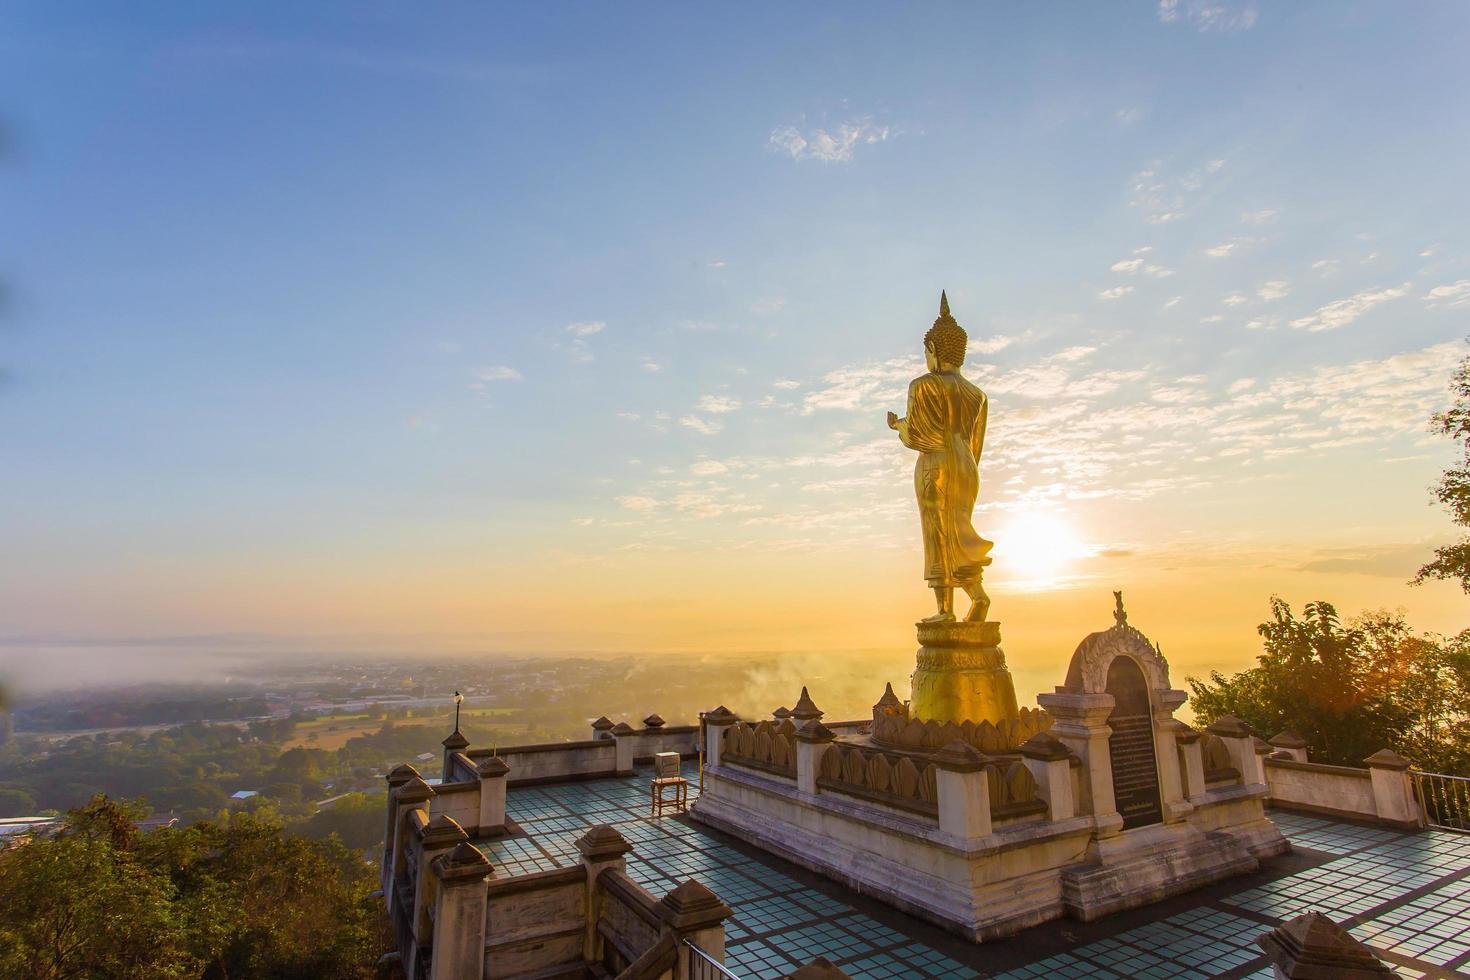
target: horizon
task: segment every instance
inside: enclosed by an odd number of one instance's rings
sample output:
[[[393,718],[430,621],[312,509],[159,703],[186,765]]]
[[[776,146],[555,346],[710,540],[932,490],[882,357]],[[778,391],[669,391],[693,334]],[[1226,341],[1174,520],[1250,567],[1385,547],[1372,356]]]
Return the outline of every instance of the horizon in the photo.
[[[81,671],[185,674],[206,667],[191,656],[434,654],[783,656],[836,665],[844,655],[912,662],[914,621],[929,613],[908,451],[883,423],[922,368],[921,342],[943,290],[970,343],[964,372],[991,399],[976,528],[997,544],[986,582],[1023,705],[1061,679],[1076,644],[1111,623],[1112,589],[1183,678],[1252,666],[1270,597],[1334,603],[1343,616],[1396,608],[1419,633],[1463,630],[1466,595],[1455,582],[1406,583],[1458,531],[1428,490],[1457,450],[1428,427],[1470,345],[1470,204],[1449,161],[1466,158],[1469,15],[1463,6],[1167,1],[1114,8],[741,9],[447,10],[431,21],[385,7],[271,5],[218,12],[149,5],[17,11],[4,45],[0,199],[10,217],[0,313],[0,680],[21,696]]]

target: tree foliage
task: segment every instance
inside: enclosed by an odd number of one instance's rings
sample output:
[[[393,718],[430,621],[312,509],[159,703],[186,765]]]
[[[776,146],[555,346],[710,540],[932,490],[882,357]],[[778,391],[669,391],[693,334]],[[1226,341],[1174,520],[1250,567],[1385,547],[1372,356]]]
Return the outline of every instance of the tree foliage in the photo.
[[[1449,382],[1454,404],[1445,411],[1431,417],[1431,429],[1457,442],[1463,454],[1460,463],[1445,470],[1439,482],[1432,490],[1435,499],[1447,509],[1455,523],[1470,529],[1470,355],[1458,365]],[[1420,568],[1412,581],[1418,585],[1429,579],[1457,580],[1465,592],[1470,593],[1470,536],[1456,543],[1436,548],[1435,559]]]
[[[237,814],[184,827],[141,833],[135,827],[142,808],[97,796],[86,807],[68,813],[58,834],[39,837],[0,855],[0,977],[72,978],[260,980],[358,980],[375,976],[375,962],[387,943],[381,914],[370,894],[376,879],[370,867],[337,840],[318,841],[287,834],[269,814]]]
[[[1271,597],[1271,619],[1257,627],[1264,644],[1257,666],[1229,677],[1214,671],[1208,679],[1189,678],[1195,715],[1207,723],[1227,714],[1237,716],[1266,738],[1288,728],[1306,739],[1311,760],[1354,766],[1381,748],[1393,748],[1425,770],[1460,773],[1470,770],[1470,630],[1453,638],[1416,637],[1400,615],[1374,611],[1344,625],[1332,603],[1308,602],[1300,619],[1280,597]]]

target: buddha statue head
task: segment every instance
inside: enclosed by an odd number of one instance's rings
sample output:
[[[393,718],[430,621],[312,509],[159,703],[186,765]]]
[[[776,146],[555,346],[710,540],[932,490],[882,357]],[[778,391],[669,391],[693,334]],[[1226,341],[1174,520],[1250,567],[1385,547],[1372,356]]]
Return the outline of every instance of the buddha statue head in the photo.
[[[958,369],[964,362],[968,340],[966,332],[960,327],[950,312],[946,294],[942,290],[939,314],[924,339],[927,366],[931,372],[943,368]]]

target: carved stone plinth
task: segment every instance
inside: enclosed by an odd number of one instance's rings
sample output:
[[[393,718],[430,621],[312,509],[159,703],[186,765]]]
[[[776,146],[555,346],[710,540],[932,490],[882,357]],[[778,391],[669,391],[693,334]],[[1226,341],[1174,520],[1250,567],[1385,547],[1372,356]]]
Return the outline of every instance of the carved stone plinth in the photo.
[[[993,724],[1017,718],[1017,703],[1013,684],[1000,645],[1000,628],[997,622],[964,622],[932,623],[922,622],[917,625],[919,648],[915,670],[911,678],[911,717],[923,720],[951,721],[956,723],[989,721]]]

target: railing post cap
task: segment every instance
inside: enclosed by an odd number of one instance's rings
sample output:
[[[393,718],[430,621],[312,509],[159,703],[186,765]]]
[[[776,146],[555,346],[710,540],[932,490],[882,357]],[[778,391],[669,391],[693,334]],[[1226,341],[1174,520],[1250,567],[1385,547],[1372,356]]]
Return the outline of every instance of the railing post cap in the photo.
[[[942,771],[965,773],[981,771],[992,761],[968,743],[955,739],[930,756],[930,760]]]
[[[1244,722],[1232,715],[1222,715],[1212,724],[1206,727],[1206,731],[1219,737],[1234,738],[1244,738],[1253,736],[1252,730]]]
[[[633,848],[613,826],[605,824],[594,827],[576,841],[577,848],[586,859],[600,861],[614,859],[630,852]]]
[[[1269,740],[1269,744],[1277,748],[1286,749],[1305,749],[1308,744],[1304,738],[1293,730],[1285,729]]]
[[[1056,761],[1070,758],[1071,753],[1067,746],[1049,732],[1043,731],[1035,734],[1019,747],[1019,753],[1026,758],[1043,761]]]
[[[1390,749],[1384,748],[1363,760],[1370,768],[1377,768],[1400,771],[1409,769],[1411,765],[1409,761]]]
[[[705,723],[719,726],[732,724],[739,721],[739,717],[722,704],[705,715]]]
[[[687,879],[662,897],[659,909],[661,915],[672,928],[680,932],[695,931],[718,924],[734,912],[707,887],[693,879]]]
[[[1320,913],[1307,912],[1258,937],[1256,941],[1282,976],[1307,978],[1330,977],[1336,980],[1347,980],[1396,975],[1368,946]]]
[[[786,976],[784,980],[850,980],[850,975],[823,956],[819,956]]]

